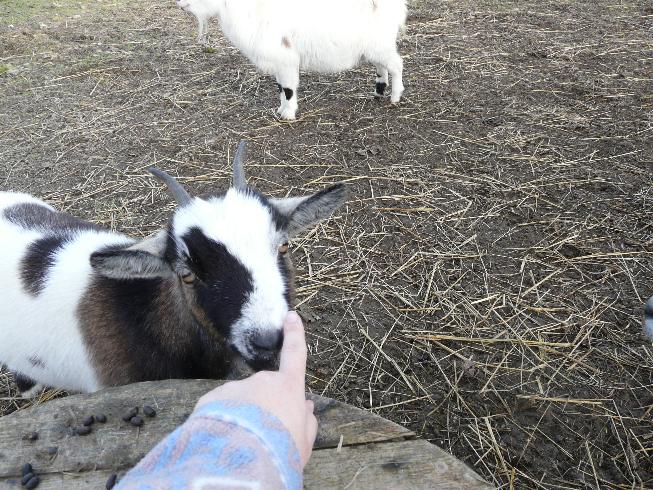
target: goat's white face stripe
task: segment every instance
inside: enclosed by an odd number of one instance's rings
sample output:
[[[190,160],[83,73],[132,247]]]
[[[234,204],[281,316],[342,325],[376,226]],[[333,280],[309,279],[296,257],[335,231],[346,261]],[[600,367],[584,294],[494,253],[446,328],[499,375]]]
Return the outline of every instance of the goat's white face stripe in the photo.
[[[276,227],[271,210],[254,195],[231,188],[225,195],[204,200],[196,198],[188,205],[178,210],[173,220],[173,232],[178,242],[183,242],[182,237],[193,228],[199,228],[206,237],[225,246],[229,253],[247,269],[252,279],[252,288],[242,308],[240,316],[234,325],[230,326],[230,341],[246,359],[252,360],[254,356],[247,339],[254,333],[269,330],[281,331],[284,317],[288,310],[286,298],[287,286],[278,262],[278,245],[285,240]]]

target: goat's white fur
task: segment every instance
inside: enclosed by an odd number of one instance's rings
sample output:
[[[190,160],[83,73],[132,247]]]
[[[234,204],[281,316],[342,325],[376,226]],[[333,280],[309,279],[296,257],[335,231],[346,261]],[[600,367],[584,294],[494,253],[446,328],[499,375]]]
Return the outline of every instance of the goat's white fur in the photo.
[[[295,119],[297,107],[297,90],[299,83],[299,69],[321,73],[336,72],[354,68],[363,58],[377,67],[377,83],[388,83],[388,73],[392,78],[391,103],[399,102],[404,89],[402,80],[403,62],[396,48],[397,37],[406,20],[406,0],[331,0],[327,2],[319,0],[177,0],[178,5],[196,16],[200,26],[200,39],[205,36],[208,17],[217,16],[225,36],[260,70],[275,77],[279,85],[293,91],[289,100],[281,90],[278,112],[282,119]]]
[[[52,209],[49,205],[27,194],[0,192],[0,234],[2,238],[0,270],[3,280],[0,286],[0,362],[6,364],[12,371],[20,373],[43,384],[78,391],[94,391],[100,388],[96,374],[83,342],[75,309],[87,287],[92,273],[89,260],[80,260],[104,245],[130,243],[129,238],[105,232],[88,231],[78,234],[78,238],[59,251],[42,293],[35,297],[26,293],[22,286],[20,267],[21,261],[29,245],[43,236],[47,230],[27,230],[3,218],[5,209],[20,203],[32,203],[42,205]],[[34,356],[39,359],[46,367],[35,366],[29,359]],[[21,331],[16,331],[19,325],[23,327]]]

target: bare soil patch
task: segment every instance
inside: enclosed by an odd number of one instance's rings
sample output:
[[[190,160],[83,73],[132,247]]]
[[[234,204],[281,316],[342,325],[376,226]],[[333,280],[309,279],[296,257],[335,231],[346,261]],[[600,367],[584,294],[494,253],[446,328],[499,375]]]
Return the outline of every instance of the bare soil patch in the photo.
[[[354,404],[405,425],[472,465],[485,478],[504,488],[653,488],[653,348],[641,333],[642,304],[653,292],[653,245],[651,181],[653,166],[653,12],[648,1],[416,1],[400,48],[405,58],[407,90],[401,106],[373,100],[373,67],[332,76],[302,76],[299,122],[279,123],[272,112],[278,101],[274,81],[260,74],[211,27],[211,51],[194,44],[194,22],[171,1],[32,2],[0,3],[0,188],[33,193],[74,214],[136,236],[148,234],[164,223],[172,203],[145,170],[153,163],[176,175],[195,193],[228,186],[230,156],[241,137],[250,140],[249,182],[273,195],[311,191],[341,180],[350,184],[351,200],[341,214],[294,243],[292,255],[298,270],[299,309],[306,321],[310,348],[309,389]],[[28,405],[17,397],[9,375],[0,373],[0,415]]]

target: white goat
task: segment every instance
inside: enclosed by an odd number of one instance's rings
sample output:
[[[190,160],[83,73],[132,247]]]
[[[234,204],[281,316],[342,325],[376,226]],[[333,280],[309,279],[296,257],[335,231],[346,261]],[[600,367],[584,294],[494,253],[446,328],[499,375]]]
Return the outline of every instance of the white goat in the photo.
[[[363,59],[375,64],[377,71],[375,97],[382,97],[388,84],[388,73],[392,78],[391,103],[399,103],[404,89],[402,80],[403,62],[397,50],[397,37],[406,20],[406,0],[331,0],[327,2],[319,0],[176,0],[180,7],[196,16],[200,25],[200,40],[205,36],[208,17],[217,16],[225,36],[260,70],[275,77],[278,85],[281,104],[277,111],[282,119],[294,119],[297,111],[297,93],[300,69],[322,73],[337,72],[353,68]]]
[[[36,383],[72,391],[91,392],[103,387],[145,380],[176,378],[218,378],[237,375],[233,372],[275,367],[282,340],[282,322],[292,300],[292,272],[287,253],[287,239],[329,215],[344,201],[344,186],[337,185],[307,197],[279,199],[269,199],[246,185],[242,165],[244,147],[242,143],[234,162],[234,186],[225,193],[204,199],[190,197],[178,182],[158,169],[151,172],[166,184],[179,204],[166,228],[148,239],[137,241],[57,211],[45,203],[24,193],[0,192],[0,324],[0,362],[16,375],[21,391],[28,391]]]

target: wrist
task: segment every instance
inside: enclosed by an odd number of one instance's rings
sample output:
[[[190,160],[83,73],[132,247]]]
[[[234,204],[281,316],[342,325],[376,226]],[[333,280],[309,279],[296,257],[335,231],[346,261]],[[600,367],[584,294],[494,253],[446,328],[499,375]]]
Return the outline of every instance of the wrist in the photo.
[[[277,416],[255,404],[234,400],[219,400],[206,403],[192,413],[191,418],[217,420],[224,423],[236,426],[256,436],[272,458],[288,488],[302,488],[302,465],[299,450],[290,432]]]

